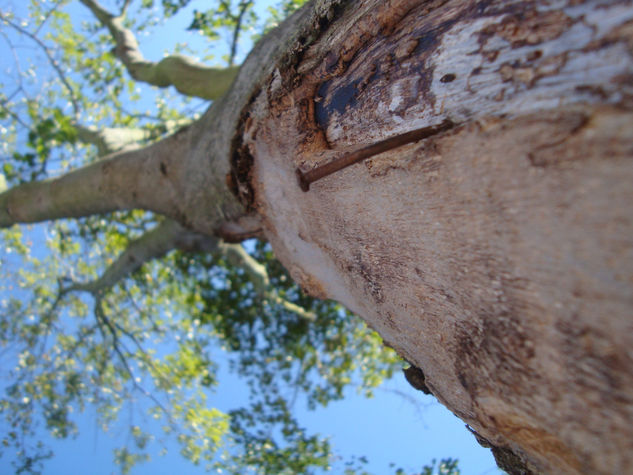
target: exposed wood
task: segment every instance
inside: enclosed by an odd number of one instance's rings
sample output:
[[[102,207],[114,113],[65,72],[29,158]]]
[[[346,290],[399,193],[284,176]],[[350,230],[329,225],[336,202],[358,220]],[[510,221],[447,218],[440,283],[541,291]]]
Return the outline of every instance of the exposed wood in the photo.
[[[296,62],[278,66],[249,108],[241,140],[235,147],[252,166],[243,168],[236,185],[251,190],[241,197],[262,216],[265,233],[294,278],[312,295],[336,299],[366,319],[401,355],[424,372],[426,387],[496,449],[496,454],[514,468],[555,473],[626,473],[633,470],[633,184],[633,116],[631,99],[633,10],[631,2],[531,1],[402,1],[361,0],[337,12],[336,20]],[[384,153],[323,178],[303,193],[295,180],[295,168],[312,169],[344,153],[395,135],[440,123],[447,118],[457,125],[448,132]]]

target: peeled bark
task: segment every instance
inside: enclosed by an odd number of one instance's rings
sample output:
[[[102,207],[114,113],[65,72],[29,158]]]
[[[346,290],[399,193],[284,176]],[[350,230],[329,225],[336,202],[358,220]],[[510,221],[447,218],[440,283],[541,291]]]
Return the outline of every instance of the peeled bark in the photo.
[[[280,63],[247,110],[234,168],[253,163],[238,185],[250,192],[241,197],[258,212],[277,256],[305,290],[315,296],[336,299],[368,321],[402,356],[423,371],[426,387],[492,447],[501,465],[512,472],[587,473],[626,473],[633,470],[633,277],[633,122],[631,87],[633,68],[633,10],[631,2],[531,1],[396,1],[364,0],[341,6],[333,22],[322,21],[320,37],[290,62]],[[455,127],[422,141],[398,147],[320,179],[304,193],[295,179],[297,168],[306,171],[385,138],[448,121]]]

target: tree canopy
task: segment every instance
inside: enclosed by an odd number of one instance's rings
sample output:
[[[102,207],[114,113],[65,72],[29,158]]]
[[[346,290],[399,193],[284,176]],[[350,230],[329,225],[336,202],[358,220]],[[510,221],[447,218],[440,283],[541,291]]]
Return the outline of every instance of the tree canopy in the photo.
[[[401,359],[358,319],[337,304],[308,297],[294,284],[264,241],[249,240],[242,245],[195,232],[160,214],[135,209],[47,223],[36,227],[9,227],[2,231],[0,325],[4,390],[0,400],[4,429],[0,451],[17,453],[16,472],[36,472],[52,453],[38,436],[44,428],[59,439],[76,434],[76,413],[94,405],[102,428],[124,424],[133,443],[120,446],[114,457],[124,473],[147,458],[150,445],[176,439],[183,455],[194,463],[235,473],[300,473],[332,465],[332,448],[326,439],[302,429],[291,412],[298,393],[313,407],[341,398],[346,387],[356,386],[367,394],[402,366]],[[284,0],[264,9],[253,1],[237,0],[197,4],[188,0],[32,1],[2,7],[0,25],[5,75],[0,86],[0,123],[3,188],[29,185],[102,160],[110,154],[136,150],[172,134],[203,114],[206,107],[229,87],[248,48],[304,2],[300,0]],[[226,352],[231,368],[245,378],[250,388],[249,405],[227,414],[208,406],[210,393],[220,390],[216,362],[220,350]],[[184,26],[207,39],[203,51],[194,51],[189,44],[176,42],[162,60],[143,56],[143,39],[185,12],[188,18]],[[161,434],[148,431],[141,422],[121,422],[122,411],[133,409],[141,398],[151,407],[150,415],[162,428]],[[1,209],[0,226],[12,224]],[[442,465],[445,474],[456,468],[449,462]],[[14,209],[24,202],[17,196]]]

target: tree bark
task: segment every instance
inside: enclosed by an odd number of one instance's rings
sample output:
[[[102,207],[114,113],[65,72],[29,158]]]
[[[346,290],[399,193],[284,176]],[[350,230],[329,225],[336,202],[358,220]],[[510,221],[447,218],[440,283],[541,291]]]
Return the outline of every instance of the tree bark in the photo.
[[[491,446],[501,466],[510,472],[593,473],[626,473],[633,470],[633,191],[633,6],[631,1],[461,0],[318,0],[308,5],[259,42],[240,69],[233,85],[200,119],[152,150],[147,156],[142,197],[124,186],[125,206],[141,206],[165,214],[193,232],[235,240],[263,231],[296,281],[312,296],[336,299],[361,316],[423,375],[424,386],[476,432],[479,441]],[[389,149],[315,181],[305,193],[295,178],[327,163],[385,148]],[[19,188],[0,195],[0,226],[19,221],[15,210],[34,196],[31,192],[9,203]],[[435,134],[411,143],[411,137],[429,129]],[[36,219],[79,215],[42,213]]]
[[[251,192],[242,179],[249,173],[248,157],[235,147],[235,140],[242,132],[246,115],[254,97],[279,65],[293,63],[299,53],[317,38],[321,24],[326,24],[341,0],[321,0],[299,11],[260,40],[242,65],[229,89],[211,105],[202,117],[158,143],[136,150],[124,150],[99,162],[49,181],[26,184],[6,191],[0,185],[0,228],[20,223],[81,216],[122,209],[141,208],[163,214],[177,221],[189,230],[235,242],[259,235],[262,229],[256,211],[248,205]],[[112,31],[115,41],[128,53],[138,55],[136,40],[127,38],[131,33],[107,22],[113,15],[97,9],[95,13]],[[98,4],[92,0],[82,0],[90,8]],[[107,176],[113,173],[109,168],[115,169],[116,181]],[[230,158],[236,158],[232,167]]]
[[[179,55],[170,55],[156,63],[146,60],[141,53],[137,40],[133,32],[124,26],[124,15],[116,16],[107,11],[96,0],[80,0],[99,20],[102,24],[108,28],[115,43],[114,53],[123,62],[131,76],[135,79],[161,88],[173,86],[182,94],[212,100],[221,97],[235,78],[237,71],[237,67],[221,68],[213,68],[205,66],[187,57]]]
[[[339,6],[333,23],[322,22],[320,36],[290,63],[279,64],[247,110],[233,170],[253,164],[238,176],[247,206],[257,210],[278,257],[308,293],[337,300],[366,319],[404,358],[423,371],[426,386],[492,448],[501,465],[512,472],[591,473],[625,473],[633,470],[633,212],[633,125],[631,80],[633,71],[633,10],[631,2],[533,1],[397,1],[363,0]],[[321,179],[303,193],[295,177],[298,168],[305,172],[389,137],[448,121],[455,125],[452,129],[372,157]]]

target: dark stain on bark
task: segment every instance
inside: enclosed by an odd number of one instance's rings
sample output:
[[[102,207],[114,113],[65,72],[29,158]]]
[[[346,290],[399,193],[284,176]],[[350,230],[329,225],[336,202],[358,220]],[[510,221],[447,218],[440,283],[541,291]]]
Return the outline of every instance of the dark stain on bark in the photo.
[[[314,17],[311,23],[306,23],[293,39],[293,44],[288,46],[285,53],[276,60],[277,68],[281,73],[284,93],[297,86],[302,76],[297,71],[297,67],[301,62],[307,49],[318,40],[333,22],[341,18],[346,8],[350,7],[354,2],[347,0],[335,0],[322,15]],[[246,121],[250,119],[249,110],[261,90],[260,86],[251,91],[250,97],[243,107],[235,134],[231,144],[231,154],[230,158],[231,166],[230,176],[227,180],[230,189],[238,198],[248,211],[252,211],[255,193],[251,180],[251,170],[254,160],[247,146],[243,141]],[[297,11],[294,15],[304,15],[312,7],[306,4],[301,10]],[[261,84],[270,83],[270,77],[268,81],[262,81]],[[274,71],[275,67],[269,70]]]
[[[570,320],[562,320],[556,323],[555,327],[560,336],[561,354],[564,358],[564,363],[569,381],[578,391],[586,391],[596,394],[600,394],[600,406],[612,407],[618,405],[630,406],[633,402],[628,391],[633,383],[632,378],[625,376],[630,374],[630,370],[633,366],[633,360],[628,356],[626,351],[621,351],[611,337],[598,328],[576,324],[577,316],[573,315]]]
[[[356,99],[358,92],[358,86],[362,80],[358,79],[347,84],[337,85],[331,95],[329,92],[332,84],[331,80],[322,83],[317,92],[318,101],[315,101],[315,120],[321,129],[326,130],[329,124],[331,118],[334,113],[343,114],[347,108],[353,108],[356,104]]]
[[[381,100],[389,99],[391,85],[400,80],[408,80],[411,90],[402,95],[402,102],[394,114],[402,115],[410,108],[423,103],[433,107],[436,99],[431,92],[434,70],[429,61],[441,42],[442,36],[458,22],[470,18],[475,19],[483,16],[496,15],[500,13],[490,1],[467,3],[461,8],[452,9],[440,15],[436,14],[437,6],[426,3],[413,8],[397,19],[397,28],[383,28],[381,35],[376,35],[370,44],[358,37],[356,44],[345,44],[344,54],[336,55],[330,52],[324,57],[320,83],[315,89],[315,122],[325,132],[334,120],[344,120],[343,116],[364,115],[363,109],[375,110]],[[455,73],[447,73],[439,80],[445,84],[456,80]],[[482,42],[495,33],[491,31],[482,33]]]
[[[254,160],[248,146],[242,139],[247,119],[240,121],[238,132],[234,137],[231,148],[232,153],[230,177],[226,177],[226,182],[229,188],[238,199],[248,212],[253,210],[254,194],[254,190],[251,181],[251,173]]]
[[[417,43],[414,53],[417,56],[422,56],[428,53],[429,51],[434,50],[437,45],[438,41],[438,37],[442,30],[442,26],[427,31],[422,30],[418,32]]]
[[[527,461],[522,457],[511,449],[507,447],[497,446],[471,428],[470,426],[466,425],[466,427],[474,436],[479,444],[484,448],[490,448],[492,453],[499,468],[511,475],[531,475],[537,473],[530,469]]]
[[[332,111],[338,111],[339,113],[343,113],[347,107],[354,107],[356,101],[355,100],[357,92],[357,86],[360,81],[357,80],[349,84],[343,86],[337,89],[333,95],[329,104]]]
[[[528,468],[528,464],[524,459],[509,448],[505,447],[491,446],[491,451],[499,468],[511,475],[532,475],[536,473]]]
[[[403,370],[405,378],[410,385],[417,390],[421,391],[425,394],[432,394],[430,390],[427,386],[425,380],[425,375],[421,369],[413,365]]]

